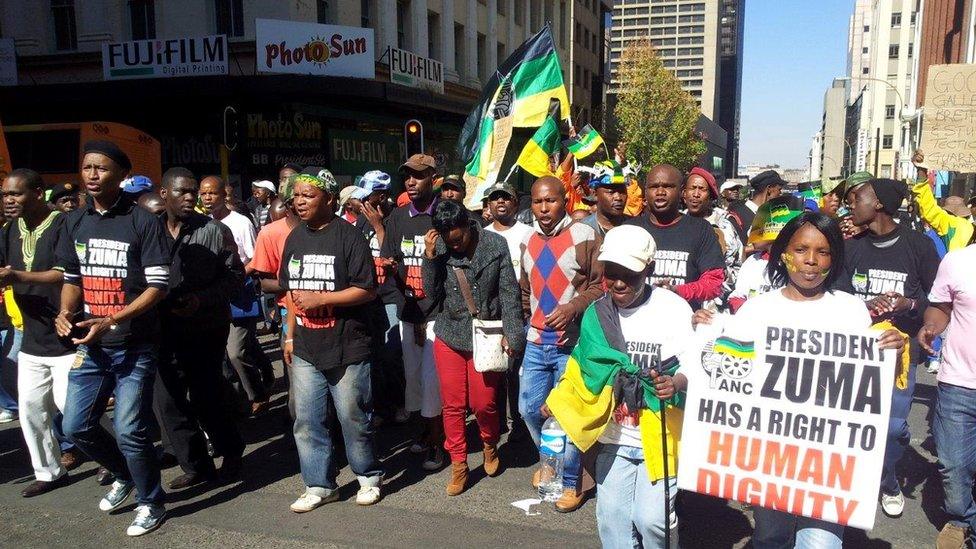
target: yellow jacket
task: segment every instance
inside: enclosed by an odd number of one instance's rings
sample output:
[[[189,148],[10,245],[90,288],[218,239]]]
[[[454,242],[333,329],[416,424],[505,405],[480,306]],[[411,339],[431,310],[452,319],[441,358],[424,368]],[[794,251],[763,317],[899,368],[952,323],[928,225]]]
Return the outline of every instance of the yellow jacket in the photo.
[[[3,289],[3,302],[6,311],[11,320],[11,322],[17,330],[23,330],[23,317],[15,301],[12,288],[9,286]]]
[[[918,205],[920,216],[931,226],[944,242],[948,251],[964,248],[968,245],[974,235],[974,224],[968,220],[951,214],[939,206],[927,180],[916,181],[912,189]]]

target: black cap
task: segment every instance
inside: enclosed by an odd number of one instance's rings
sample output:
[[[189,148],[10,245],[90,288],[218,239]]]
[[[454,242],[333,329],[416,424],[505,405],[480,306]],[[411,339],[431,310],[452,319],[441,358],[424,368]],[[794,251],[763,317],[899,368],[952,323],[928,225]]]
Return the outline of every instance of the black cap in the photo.
[[[779,173],[773,170],[768,170],[758,174],[749,181],[750,186],[754,192],[760,192],[769,187],[775,186],[784,187],[787,183],[782,178]]]
[[[514,199],[519,198],[514,188],[514,187],[503,181],[499,181],[494,184],[485,190],[483,197],[487,200],[493,194],[497,192],[502,192]]]
[[[83,150],[83,154],[92,153],[99,153],[111,159],[122,168],[126,170],[132,170],[132,165],[130,159],[124,151],[113,142],[105,140],[93,140],[85,143]]]
[[[49,200],[52,204],[60,198],[67,195],[76,194],[80,186],[74,183],[67,182],[65,183],[60,183],[53,186],[51,192]]]

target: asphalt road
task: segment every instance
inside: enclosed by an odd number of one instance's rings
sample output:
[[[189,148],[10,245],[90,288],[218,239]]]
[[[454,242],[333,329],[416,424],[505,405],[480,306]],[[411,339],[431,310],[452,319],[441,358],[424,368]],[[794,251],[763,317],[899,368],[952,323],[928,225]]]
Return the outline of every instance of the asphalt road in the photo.
[[[598,547],[594,499],[587,502],[579,511],[565,516],[545,507],[539,515],[527,516],[510,503],[535,496],[530,484],[534,449],[505,442],[500,446],[505,470],[498,478],[484,477],[479,452],[470,456],[474,485],[461,496],[450,498],[443,494],[449,470],[428,474],[420,468],[421,457],[409,453],[407,431],[398,425],[381,428],[380,444],[387,474],[382,502],[366,509],[355,504],[356,480],[346,467],[340,477],[342,500],[298,516],[287,507],[302,491],[296,451],[285,431],[287,411],[280,378],[272,412],[240,423],[247,444],[242,481],[218,486],[199,486],[168,494],[168,519],[158,531],[138,539],[127,538],[123,532],[133,516],[131,503],[111,515],[100,512],[96,505],[105,490],[94,482],[96,467],[89,462],[72,472],[69,486],[33,499],[23,499],[18,492],[33,478],[17,421],[0,427],[0,547],[41,547],[106,548],[123,544],[133,547],[441,547],[506,547],[519,546]],[[912,445],[901,464],[907,501],[904,517],[890,520],[880,512],[873,532],[847,531],[846,547],[931,547],[944,519],[940,509],[942,492],[936,468],[929,425],[934,408],[934,376],[920,370],[911,419]],[[752,528],[751,513],[737,504],[684,493],[680,503],[680,534],[682,547],[747,547]],[[178,467],[163,471],[164,483],[180,474]],[[476,432],[469,423],[469,440],[476,440]]]

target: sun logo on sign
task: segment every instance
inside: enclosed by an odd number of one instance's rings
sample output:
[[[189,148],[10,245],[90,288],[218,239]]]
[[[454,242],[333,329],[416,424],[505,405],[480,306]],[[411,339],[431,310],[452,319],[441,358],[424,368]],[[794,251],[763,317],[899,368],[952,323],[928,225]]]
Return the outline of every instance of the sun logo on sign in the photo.
[[[327,65],[330,59],[330,51],[325,38],[319,37],[315,37],[306,44],[306,55],[307,61],[311,62],[319,66],[323,66]]]

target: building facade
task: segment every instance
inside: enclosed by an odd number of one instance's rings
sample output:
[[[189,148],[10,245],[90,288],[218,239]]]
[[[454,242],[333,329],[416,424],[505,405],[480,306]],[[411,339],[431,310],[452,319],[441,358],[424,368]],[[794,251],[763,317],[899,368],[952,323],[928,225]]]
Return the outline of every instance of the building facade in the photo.
[[[740,123],[744,34],[745,0],[723,0],[720,24],[720,49],[719,124],[726,130],[728,137],[727,150],[725,160],[725,173],[727,177],[735,177],[738,164],[738,148],[740,132]]]
[[[816,176],[811,176],[812,180],[841,177],[844,173],[845,157],[849,143],[846,137],[846,111],[848,92],[847,85],[848,81],[844,79],[835,79],[832,86],[824,93],[823,113],[820,130],[817,135],[820,142],[819,151],[819,156],[814,159],[818,167]]]
[[[402,147],[404,122],[415,117],[424,124],[426,148],[451,171],[461,169],[452,151],[463,119],[480,95],[481,87],[502,60],[548,22],[552,28],[576,122],[585,123],[602,107],[606,86],[605,14],[611,9],[608,0],[220,0],[102,0],[37,2],[33,0],[6,0],[0,4],[0,37],[14,39],[19,86],[0,88],[0,118],[6,125],[89,120],[117,121],[142,129],[162,142],[164,167],[181,163],[191,155],[198,170],[214,173],[228,161],[220,157],[225,108],[230,105],[240,114],[241,144],[230,157],[231,171],[237,170],[244,181],[270,177],[283,160],[297,159],[329,166],[349,180],[369,163],[368,151],[387,150],[377,167],[393,169]],[[373,29],[375,78],[356,78],[264,73],[256,69],[265,54],[256,44],[256,18]],[[149,39],[168,39],[225,34],[229,48],[226,75],[144,80],[106,81],[102,65],[102,44]],[[391,83],[389,50],[392,46],[442,63],[443,94]],[[268,137],[267,124],[295,128],[293,133],[311,137],[306,141]],[[317,131],[298,131],[311,126]]]

